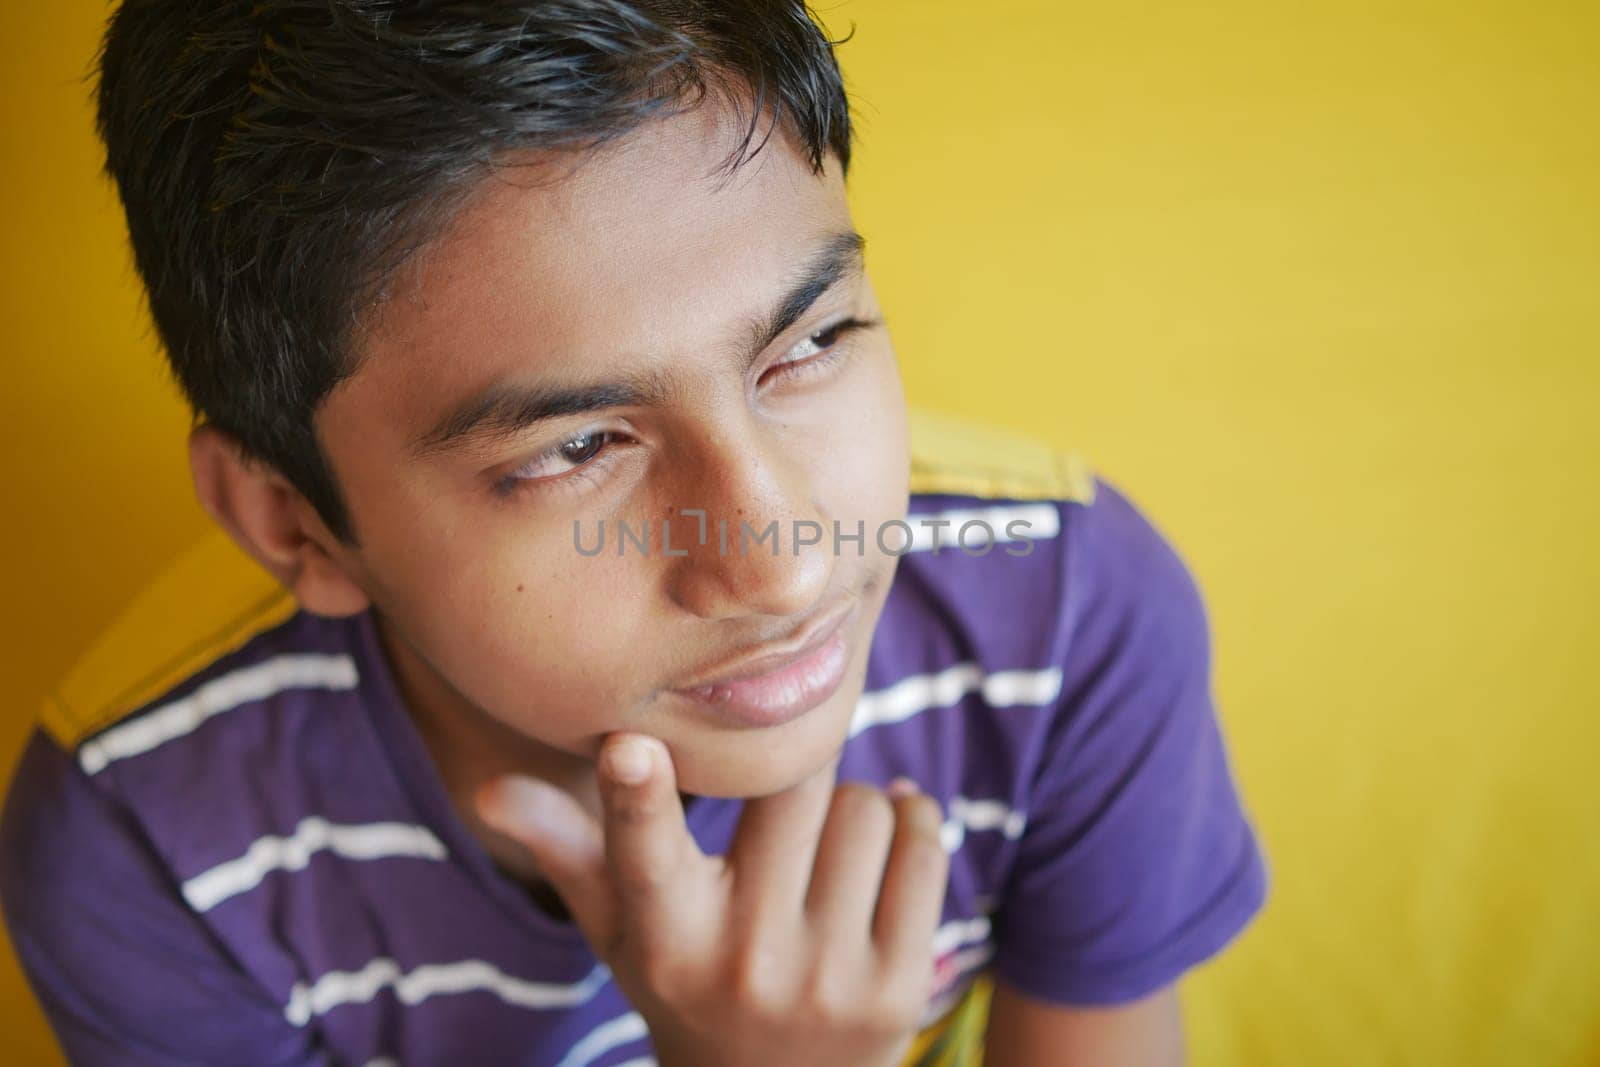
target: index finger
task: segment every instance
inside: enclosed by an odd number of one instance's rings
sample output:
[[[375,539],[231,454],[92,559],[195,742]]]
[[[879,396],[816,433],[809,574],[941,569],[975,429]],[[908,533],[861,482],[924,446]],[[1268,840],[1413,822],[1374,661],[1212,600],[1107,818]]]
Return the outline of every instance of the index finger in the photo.
[[[620,907],[619,925],[642,924],[659,932],[673,923],[678,900],[693,900],[696,894],[683,892],[683,880],[696,876],[696,866],[707,861],[687,826],[670,754],[662,742],[647,735],[619,732],[607,736],[599,755],[601,796],[604,808],[603,826],[607,865]],[[641,782],[625,781],[614,775],[612,757],[621,754],[624,763],[638,745],[647,771]]]

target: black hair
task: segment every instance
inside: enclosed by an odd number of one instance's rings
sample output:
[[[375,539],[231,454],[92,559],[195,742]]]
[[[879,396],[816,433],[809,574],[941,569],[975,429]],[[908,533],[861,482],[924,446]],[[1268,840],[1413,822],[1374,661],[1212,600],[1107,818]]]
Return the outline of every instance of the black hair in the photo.
[[[268,463],[302,494],[341,543],[360,545],[342,492],[314,432],[313,413],[332,388],[356,370],[355,326],[409,254],[440,233],[495,161],[526,150],[583,151],[656,119],[698,107],[710,88],[751,103],[745,136],[721,168],[730,174],[760,150],[780,122],[796,137],[819,175],[830,151],[847,174],[852,122],[834,45],[804,0],[125,0],[109,19],[97,53],[96,128],[125,210],[134,258],[171,371],[194,416],[235,437],[246,461]],[[760,118],[770,111],[773,123],[752,150]]]

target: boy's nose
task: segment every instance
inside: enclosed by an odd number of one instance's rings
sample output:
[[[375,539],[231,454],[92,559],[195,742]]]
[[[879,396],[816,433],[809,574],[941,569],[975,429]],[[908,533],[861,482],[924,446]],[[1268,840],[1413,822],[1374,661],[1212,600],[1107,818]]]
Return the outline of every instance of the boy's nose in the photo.
[[[739,518],[727,523],[726,549],[721,546],[715,518],[708,515],[707,545],[696,544],[693,519],[683,524],[690,529],[685,556],[669,560],[668,586],[672,600],[685,610],[708,620],[758,614],[782,617],[804,615],[821,601],[828,587],[834,563],[831,553],[831,524],[816,518],[796,524],[792,515],[741,526]],[[678,522],[673,522],[672,546],[678,549]],[[820,540],[816,540],[819,526],[823,532]]]
[[[790,457],[774,456],[771,449],[746,450],[735,456],[719,448],[697,462],[698,474],[680,505],[669,511],[671,556],[659,548],[669,596],[681,608],[707,620],[761,614],[783,617],[804,615],[824,600],[836,562],[833,550],[833,518],[814,500],[812,475]]]

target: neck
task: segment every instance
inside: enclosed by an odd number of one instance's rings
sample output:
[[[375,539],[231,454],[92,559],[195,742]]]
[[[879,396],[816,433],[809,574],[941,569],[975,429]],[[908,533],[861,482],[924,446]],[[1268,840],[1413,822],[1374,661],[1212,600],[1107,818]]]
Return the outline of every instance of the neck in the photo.
[[[382,613],[373,608],[374,625],[406,713],[416,727],[456,815],[502,869],[519,880],[538,880],[531,856],[523,846],[488,826],[479,816],[471,799],[478,787],[508,772],[546,780],[569,794],[597,820],[602,816],[594,761],[538,742],[483,711],[446,682],[401,634],[397,633]]]

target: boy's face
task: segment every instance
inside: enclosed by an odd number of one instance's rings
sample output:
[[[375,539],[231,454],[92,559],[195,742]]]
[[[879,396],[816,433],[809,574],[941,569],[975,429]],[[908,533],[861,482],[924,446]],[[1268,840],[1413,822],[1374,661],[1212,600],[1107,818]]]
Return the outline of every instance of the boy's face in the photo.
[[[712,104],[647,126],[565,171],[502,170],[440,239],[418,255],[412,275],[364,321],[363,367],[329,396],[316,425],[364,543],[334,558],[370,600],[407,701],[426,716],[476,717],[508,728],[558,759],[593,758],[605,733],[622,728],[658,736],[672,751],[682,791],[749,797],[787,787],[823,767],[843,742],[864,678],[869,642],[896,567],[900,535],[882,523],[906,515],[909,467],[904,401],[894,354],[871,285],[845,240],[853,228],[836,159],[817,177],[781,129],[727,182],[710,175],[743,132],[729,111]],[[815,708],[776,726],[739,725],[674,690],[765,644],[786,644],[847,605],[845,681]],[[634,380],[655,382],[653,394],[518,426],[509,418],[430,450],[417,445],[493,389],[567,395]],[[741,520],[758,533],[776,519],[778,538],[738,549]],[[648,554],[630,541],[619,556],[618,521],[650,534]],[[821,541],[795,549],[794,523],[819,523]],[[787,301],[792,322],[754,351]],[[834,520],[845,535],[864,531],[863,543],[834,541]],[[698,520],[683,509],[705,511],[706,544],[698,544]],[[661,546],[662,519],[671,519],[671,556]],[[850,318],[875,324],[833,332]],[[726,521],[727,551],[719,547],[718,520]]]

